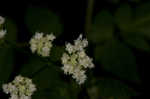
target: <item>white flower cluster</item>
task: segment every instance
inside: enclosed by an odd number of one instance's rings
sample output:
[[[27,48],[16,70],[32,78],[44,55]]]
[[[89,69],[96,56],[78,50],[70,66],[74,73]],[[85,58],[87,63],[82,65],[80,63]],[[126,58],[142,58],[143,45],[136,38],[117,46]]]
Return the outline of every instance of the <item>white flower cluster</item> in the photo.
[[[4,24],[5,20],[1,15],[0,17],[0,39],[2,39],[6,34],[6,30],[1,29],[2,25]]]
[[[31,99],[31,95],[36,91],[36,87],[32,82],[32,80],[28,78],[20,76],[17,76],[13,81],[7,84],[3,84],[3,90],[6,94],[10,94],[12,96],[8,99]]]
[[[50,55],[50,51],[52,46],[52,42],[55,38],[56,37],[52,34],[48,34],[44,36],[44,35],[45,34],[41,33],[36,32],[36,33],[33,37],[32,39],[31,37],[30,43],[29,41],[30,45],[30,46],[32,53],[33,53],[37,52],[38,54],[44,57],[46,57]]]
[[[85,53],[85,49],[84,48],[88,46],[88,42],[87,39],[82,39],[82,36],[81,33],[77,40],[74,41],[74,45],[73,45],[69,43],[66,44],[66,51],[69,53],[64,53],[61,59],[62,61],[63,66],[62,69],[66,75],[67,74],[72,75],[72,77],[79,83],[77,84],[81,84],[84,83],[87,77],[85,73],[87,68],[93,68],[94,66],[94,65],[91,58]]]

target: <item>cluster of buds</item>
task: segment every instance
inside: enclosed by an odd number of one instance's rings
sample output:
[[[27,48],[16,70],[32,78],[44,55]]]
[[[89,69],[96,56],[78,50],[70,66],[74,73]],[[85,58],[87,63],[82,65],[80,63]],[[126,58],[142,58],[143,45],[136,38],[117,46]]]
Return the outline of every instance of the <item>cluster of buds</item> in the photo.
[[[4,91],[6,94],[10,94],[11,97],[8,99],[31,99],[31,95],[36,91],[36,86],[32,83],[32,79],[26,78],[27,77],[17,76],[13,81],[7,84],[3,84],[3,86],[2,86]]]
[[[63,65],[62,69],[66,75],[72,75],[72,76],[78,83],[79,84],[83,84],[85,81],[87,77],[85,73],[86,73],[86,69],[89,68],[93,68],[94,66],[93,61],[92,63],[92,58],[91,58],[85,53],[85,49],[84,48],[88,46],[88,42],[87,39],[82,39],[82,35],[80,35],[77,40],[74,41],[74,45],[73,45],[69,43],[66,44],[66,49],[67,53],[64,53],[61,59]]]
[[[29,44],[30,42],[30,46],[32,53],[38,52],[36,53],[40,55],[42,55],[40,56],[46,57],[50,55],[50,52],[52,45],[53,47],[52,42],[55,38],[56,37],[52,34],[48,34],[44,36],[44,33],[40,33],[36,32],[34,36],[33,35],[33,39],[32,37],[30,41]]]

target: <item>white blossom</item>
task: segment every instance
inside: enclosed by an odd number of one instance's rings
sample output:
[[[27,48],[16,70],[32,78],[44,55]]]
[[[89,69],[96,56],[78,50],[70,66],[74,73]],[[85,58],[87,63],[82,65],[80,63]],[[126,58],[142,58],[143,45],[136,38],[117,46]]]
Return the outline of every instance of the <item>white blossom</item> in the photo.
[[[20,98],[16,95],[14,94],[13,93],[9,99],[18,99]]]
[[[1,16],[0,17],[0,39],[2,39],[6,34],[6,30],[3,30],[1,26],[4,24],[5,20],[6,19]]]
[[[69,43],[67,43],[66,46],[66,50],[67,50],[69,54],[73,53],[74,49],[74,46]]]
[[[48,35],[46,35],[48,40],[49,40],[53,41],[56,37],[52,34]]]
[[[0,17],[0,25],[3,24],[4,24],[5,20],[6,19],[1,16]]]
[[[33,53],[37,52],[38,54],[44,57],[46,57],[50,55],[51,47],[53,46],[52,43],[52,42],[55,38],[56,37],[52,34],[48,34],[44,36],[44,35],[45,34],[41,33],[36,32],[36,33],[33,37],[33,39],[32,37],[29,43],[30,43],[30,48],[32,52]]]
[[[64,74],[68,75],[72,75],[72,79],[73,77],[79,85],[84,83],[87,77],[85,73],[86,73],[86,69],[89,68],[93,68],[94,66],[93,61],[92,63],[92,58],[91,58],[85,53],[85,49],[84,48],[88,46],[88,42],[87,39],[82,39],[82,35],[80,35],[77,40],[74,40],[74,45],[69,43],[66,44],[66,48],[67,54],[66,52],[62,55],[61,60],[63,65],[62,69],[64,72]]]
[[[3,84],[2,87],[2,88],[7,95],[9,93],[9,89],[7,84]]]
[[[63,64],[66,64],[68,61],[70,57],[69,56],[67,53],[63,53],[63,55],[61,59]]]
[[[31,99],[31,96],[27,96],[23,95],[18,99]]]
[[[31,99],[32,94],[36,91],[36,86],[32,83],[32,79],[26,78],[28,77],[23,77],[19,75],[20,76],[18,76],[11,82],[7,84],[3,84],[2,86],[3,90],[6,94],[10,94],[10,98],[8,99]]]
[[[81,33],[77,40],[74,40],[75,46],[74,45],[75,49],[76,50],[82,51],[85,47],[89,46],[88,45],[88,43],[87,39],[82,39],[82,36]]]
[[[0,39],[4,37],[6,34],[6,30],[0,30]]]
[[[72,78],[73,76],[74,80],[75,78],[78,83],[79,84],[80,84],[84,83],[87,77],[85,74],[85,71],[77,68],[75,68]]]
[[[74,67],[70,64],[64,64],[64,67],[63,65],[62,70],[64,70],[64,73],[67,74],[72,74],[74,71]]]

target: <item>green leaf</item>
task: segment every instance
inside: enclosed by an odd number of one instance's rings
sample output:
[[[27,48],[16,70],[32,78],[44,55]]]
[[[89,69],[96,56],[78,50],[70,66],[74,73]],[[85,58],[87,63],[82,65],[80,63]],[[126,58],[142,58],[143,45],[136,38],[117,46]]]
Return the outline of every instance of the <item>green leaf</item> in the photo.
[[[138,49],[145,51],[149,51],[149,45],[147,41],[145,39],[142,33],[143,33],[142,30],[142,22],[140,25],[139,23],[145,20],[140,19],[143,17],[142,15],[138,16],[137,15],[135,19],[133,16],[132,10],[129,5],[122,5],[117,11],[115,15],[115,22],[116,22],[118,26],[121,31],[120,34],[125,42],[126,42],[130,45]],[[146,23],[143,23],[144,27],[145,29],[145,25],[144,25]],[[146,25],[147,27],[148,25],[148,24]],[[139,11],[138,12],[139,14]]]
[[[60,21],[60,17],[59,16],[55,14],[47,8],[34,7],[29,7],[27,10],[26,17],[25,17],[26,19],[26,23],[28,27],[31,31],[32,33],[39,32],[49,33],[53,32],[55,34],[53,35],[59,36],[62,31],[62,25]]]
[[[32,79],[33,79],[33,83],[35,83],[37,87],[37,92],[33,95],[33,99],[50,99],[48,98],[57,99],[70,99],[72,95],[74,95],[76,92],[73,93],[69,92],[69,88],[74,88],[70,86],[72,85],[71,84],[64,82],[60,75],[61,75],[60,70],[61,72],[61,67],[58,66],[54,64],[49,61],[46,62],[42,57],[33,56],[28,59],[30,60],[27,60],[26,64],[24,64],[22,69],[21,71],[21,75],[28,77],[29,77],[34,73],[36,72],[41,68],[45,66],[47,66],[46,68],[42,69],[43,70],[35,74]]]
[[[42,89],[48,88],[54,86],[51,84],[57,84],[57,82],[55,81],[60,80],[59,73],[57,69],[61,69],[56,67],[59,67],[54,65],[55,64],[49,63],[48,65],[48,61],[43,59],[41,58],[43,57],[33,56],[29,58],[29,60],[27,60],[26,64],[24,64],[21,70],[21,74],[25,76],[30,77],[31,75],[35,78],[33,78],[35,82],[37,85],[38,87],[39,85],[39,90],[44,90]],[[40,70],[40,69],[42,70],[35,75],[32,75],[35,73]],[[44,67],[46,68],[43,68]],[[42,68],[44,69],[41,69]]]
[[[24,63],[21,69],[20,74],[28,77],[29,76],[30,76],[41,68],[47,64],[42,60],[42,57],[38,56],[30,56],[26,61],[25,65]]]
[[[49,98],[56,99],[63,99],[61,98],[66,99],[77,99],[76,95],[75,97],[71,97],[71,94],[75,94],[68,91],[70,90],[66,89],[69,87],[67,86],[72,87],[69,85],[64,85],[66,86],[62,85],[62,86],[58,86],[54,88],[48,89],[45,90],[41,92],[42,91],[38,91],[31,97],[34,99],[51,99]]]
[[[51,99],[49,98],[56,99],[63,99],[61,98],[66,99],[71,99],[68,97],[69,95],[65,88],[64,89],[62,88],[57,88],[54,90],[46,90],[42,92],[36,92],[32,97],[32,99]],[[63,91],[63,92],[62,93],[62,91]]]
[[[8,81],[9,78],[11,73],[12,73],[12,68],[13,70],[15,56],[14,53],[14,49],[10,46],[6,45],[8,46],[2,47],[0,47],[0,86]],[[16,42],[16,35],[17,31],[15,23],[9,19],[6,19],[5,28],[6,26],[7,33],[5,37],[5,39],[11,42]]]
[[[118,41],[114,40],[112,41],[111,41],[102,47],[101,46],[97,46],[95,50],[95,57],[97,62],[101,62],[102,68],[107,71],[110,72],[119,77],[122,79],[127,80],[133,82],[137,82],[137,83],[141,82],[139,80],[139,76],[137,72],[136,61],[135,63],[135,58],[130,49]]]
[[[61,78],[60,80],[58,69],[57,71],[58,68],[54,68],[56,67],[52,65],[54,64],[48,65],[47,66],[48,62],[46,64],[46,60],[45,62],[42,58],[43,57],[33,56],[28,59],[30,60],[27,60],[26,64],[24,64],[20,74],[24,76],[29,77],[32,75],[34,77],[32,78],[34,83],[36,84],[37,88],[37,93],[35,96],[36,98],[33,98],[35,99],[37,98],[38,99],[42,99],[40,98],[49,99],[47,98],[52,97],[52,94],[54,90],[55,92],[54,88],[55,89],[59,86],[64,84],[59,83],[61,82]],[[53,91],[49,91],[48,90],[49,94],[48,96],[47,92],[43,92],[48,89],[50,89]],[[40,93],[44,94],[44,96],[42,95],[38,98],[37,97],[40,96],[38,94],[42,94]],[[40,72],[36,72],[38,71],[40,70],[40,69],[42,70]],[[41,69],[42,68],[45,67],[44,69]],[[36,76],[35,74],[36,73]]]
[[[113,21],[112,16],[109,12],[105,11],[103,11],[100,13],[95,17],[94,24],[92,24],[92,28],[91,32],[87,33],[87,35],[88,39],[95,43],[101,43],[110,39],[112,39],[113,35],[114,28],[113,25]]]
[[[7,48],[0,48],[0,86],[8,81],[9,78],[13,68],[14,64],[14,56],[13,49],[9,47]]]
[[[128,5],[122,5],[117,11],[115,15],[115,21],[118,25],[118,27],[119,27],[121,31],[126,32],[135,32],[136,34],[136,31],[138,35],[144,35],[145,37],[149,37],[150,39],[150,14],[149,9],[150,11],[149,5],[150,7],[150,2],[148,2],[139,6],[135,9],[135,13],[132,13],[132,10],[130,6]]]
[[[42,90],[50,88],[48,89],[54,89],[58,87],[59,86],[63,85],[64,84],[60,82],[62,82],[62,78],[61,80],[58,70],[55,70],[59,68],[56,68],[51,65],[52,66],[48,66],[50,67],[44,70],[43,71],[43,72],[38,73],[40,74],[36,74],[38,75],[34,77],[35,82],[36,84],[39,88],[37,89]]]
[[[149,5],[150,7],[150,2],[148,2],[146,3],[141,5],[136,8],[136,13],[135,14],[136,16],[135,21],[132,26],[131,29],[132,27],[136,30],[134,31],[137,31],[143,35],[149,38],[150,38],[150,14],[149,9],[150,11]]]
[[[129,26],[131,25],[132,21],[132,11],[129,5],[123,5],[119,8],[118,8],[115,14],[115,21],[119,28],[124,31],[127,31]]]
[[[88,90],[89,95],[92,97],[93,97],[94,93],[95,95],[97,94],[96,98],[91,98],[92,99],[131,99],[131,95],[132,96],[136,95],[136,93],[133,89],[129,88],[126,84],[123,83],[118,80],[116,80],[109,78],[100,78],[102,79],[98,79],[94,82],[93,86],[91,86]]]
[[[131,46],[132,46],[140,50],[149,52],[150,51],[150,47],[148,43],[144,38],[145,37],[140,36],[142,35],[138,35],[135,33],[121,33],[124,35],[123,38],[125,42]]]

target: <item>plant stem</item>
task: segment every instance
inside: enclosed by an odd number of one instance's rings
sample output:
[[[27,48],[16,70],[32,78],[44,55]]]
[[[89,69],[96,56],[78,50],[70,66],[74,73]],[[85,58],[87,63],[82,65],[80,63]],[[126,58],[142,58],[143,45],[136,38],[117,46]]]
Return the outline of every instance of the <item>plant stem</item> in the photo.
[[[94,0],[88,0],[86,12],[85,21],[85,33],[88,33],[90,30],[91,25],[92,17],[93,12]]]

